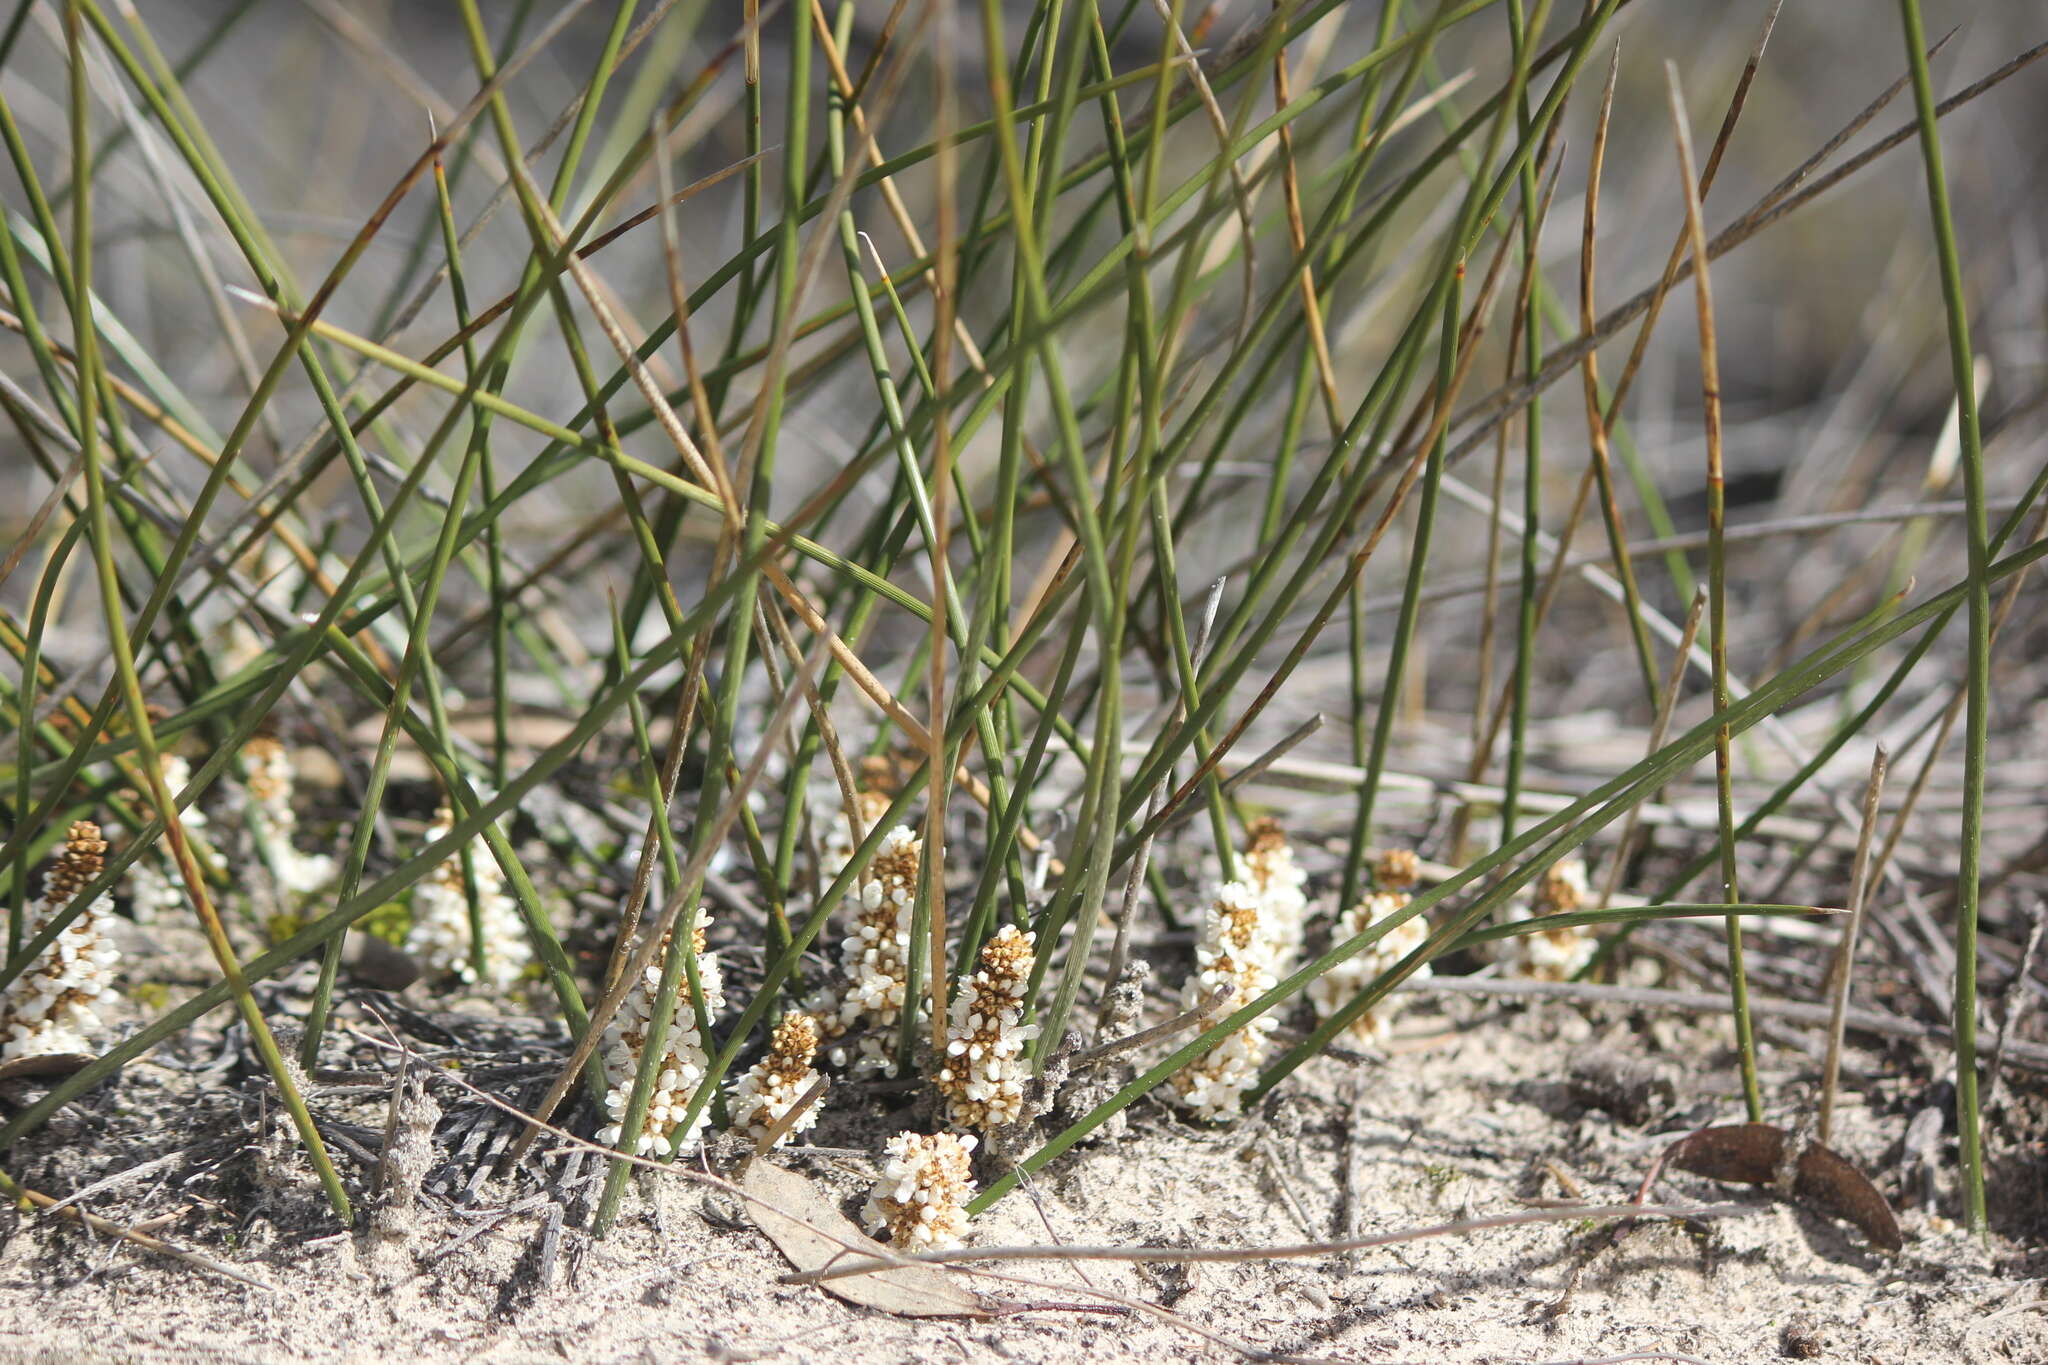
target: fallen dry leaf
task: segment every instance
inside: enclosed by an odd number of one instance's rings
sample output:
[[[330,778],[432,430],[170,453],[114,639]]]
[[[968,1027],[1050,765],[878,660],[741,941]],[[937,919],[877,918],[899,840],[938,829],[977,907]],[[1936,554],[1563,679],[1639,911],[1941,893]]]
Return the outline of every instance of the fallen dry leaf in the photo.
[[[56,1078],[71,1075],[98,1059],[93,1055],[81,1053],[61,1053],[25,1056],[16,1058],[0,1065],[0,1081],[22,1078]]]
[[[855,1256],[888,1255],[888,1248],[868,1237],[805,1177],[756,1159],[741,1178],[740,1187],[759,1202],[750,1204],[750,1212],[760,1228],[798,1271],[813,1271]],[[819,1287],[849,1302],[906,1317],[990,1317],[996,1313],[944,1272],[921,1264],[822,1281]]]
[[[1799,1156],[1792,1194],[1795,1200],[1858,1227],[1879,1247],[1892,1253],[1902,1249],[1902,1237],[1892,1209],[1871,1182],[1840,1155],[1816,1142],[1809,1142]],[[1666,1153],[1667,1164],[1711,1179],[1765,1185],[1775,1184],[1788,1135],[1773,1125],[1755,1123],[1704,1128],[1678,1141]]]

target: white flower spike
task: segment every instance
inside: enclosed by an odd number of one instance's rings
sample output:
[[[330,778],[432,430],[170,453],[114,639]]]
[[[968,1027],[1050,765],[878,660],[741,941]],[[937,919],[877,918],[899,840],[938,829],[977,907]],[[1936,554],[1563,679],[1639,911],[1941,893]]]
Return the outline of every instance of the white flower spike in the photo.
[[[412,903],[412,924],[403,946],[429,974],[454,974],[466,983],[479,983],[472,950],[474,937],[460,851],[444,860],[416,891]],[[503,889],[503,872],[481,837],[470,844],[478,912],[484,945],[482,983],[501,992],[520,980],[534,954],[516,903]],[[448,835],[455,825],[451,810],[443,805],[424,836],[428,845]]]
[[[1308,873],[1297,863],[1291,845],[1277,823],[1267,818],[1252,823],[1248,845],[1240,860],[1243,879],[1259,898],[1262,930],[1272,948],[1272,966],[1277,975],[1292,968],[1303,940],[1309,905],[1304,889]]]
[[[1274,970],[1275,950],[1258,893],[1245,882],[1229,882],[1217,887],[1205,916],[1197,951],[1197,972],[1184,989],[1184,1008],[1203,1007],[1197,1028],[1205,1030],[1271,988],[1277,980]],[[1276,1021],[1270,1011],[1225,1038],[1174,1076],[1171,1083],[1183,1104],[1204,1119],[1219,1121],[1238,1115],[1244,1091],[1251,1088],[1266,1057]]]
[[[1510,975],[1548,981],[1566,981],[1577,975],[1592,959],[1598,948],[1598,938],[1587,926],[1571,926],[1518,935],[1504,941],[1504,959]],[[1537,916],[1569,913],[1586,907],[1591,901],[1585,865],[1581,859],[1572,856],[1553,865],[1538,882],[1533,910],[1517,905],[1510,912],[1510,920],[1526,920]]]
[[[819,1078],[812,1065],[820,1040],[817,1020],[804,1012],[785,1013],[772,1030],[769,1052],[734,1085],[730,1107],[731,1129],[758,1144]],[[820,1106],[813,1105],[776,1138],[777,1147],[816,1124]]]
[[[965,1206],[976,1191],[971,1174],[971,1153],[976,1145],[975,1137],[943,1133],[931,1135],[903,1132],[890,1139],[886,1148],[888,1159],[865,1207],[864,1218],[871,1232],[887,1233],[891,1243],[901,1251],[948,1250],[962,1245],[968,1222]]]
[[[825,1040],[839,1039],[859,1028],[866,1031],[855,1049],[834,1046],[829,1056],[835,1065],[852,1065],[857,1073],[896,1074],[892,1032],[905,1008],[913,905],[921,863],[922,842],[906,825],[889,829],[859,884],[856,921],[841,943],[839,989],[822,991],[807,1007],[818,1018]]]
[[[319,890],[334,879],[337,869],[333,857],[301,854],[293,843],[298,823],[293,805],[296,772],[286,748],[277,739],[259,735],[248,740],[243,749],[252,824],[264,854],[286,892],[306,894]]]
[[[950,1005],[947,1050],[936,1079],[951,1124],[985,1133],[1018,1120],[1022,1116],[1025,1045],[1039,1033],[1036,1025],[1022,1025],[1026,984],[1033,968],[1034,935],[1006,924],[986,942],[979,956],[979,967]]]
[[[655,954],[630,990],[606,1032],[606,1067],[611,1086],[605,1103],[612,1122],[597,1132],[597,1141],[641,1156],[656,1151],[667,1156],[696,1143],[709,1119],[708,1104],[685,1133],[678,1131],[708,1068],[708,1054],[687,985],[676,994],[659,1069],[645,1118],[629,1147],[622,1144],[622,1124],[639,1063],[648,1040],[666,952]],[[718,954],[706,951],[703,924],[707,922],[700,909],[693,939],[707,1020],[715,1020],[725,1003]]]
[[[187,904],[186,889],[159,837],[158,846],[129,864],[127,884],[133,918],[139,923],[150,923],[162,915],[181,913]],[[189,762],[181,756],[166,753],[159,755],[159,765],[167,790],[174,796],[190,782]],[[202,832],[208,824],[207,815],[196,802],[180,812],[180,821],[188,837]],[[202,838],[189,838],[194,853],[212,860]]]
[[[1336,1014],[1374,980],[1424,942],[1429,932],[1425,920],[1419,915],[1392,928],[1359,953],[1332,968],[1309,984],[1309,996],[1320,1018]],[[1417,876],[1417,859],[1410,850],[1393,849],[1383,853],[1375,868],[1376,889],[1357,905],[1341,913],[1332,929],[1333,945],[1353,938],[1408,907],[1409,891]],[[1355,1046],[1376,1047],[1382,1044],[1400,1007],[1400,997],[1390,994],[1356,1017],[1342,1035]],[[1426,962],[1412,974],[1413,979],[1427,978],[1432,970]]]
[[[104,930],[113,913],[110,899],[103,895],[94,898],[0,994],[0,1058],[91,1052],[102,1024],[96,1008],[114,995],[114,973],[120,954]],[[63,857],[46,878],[43,895],[27,909],[23,924],[24,942],[42,930],[102,871],[107,847],[96,824],[82,821],[71,825]]]

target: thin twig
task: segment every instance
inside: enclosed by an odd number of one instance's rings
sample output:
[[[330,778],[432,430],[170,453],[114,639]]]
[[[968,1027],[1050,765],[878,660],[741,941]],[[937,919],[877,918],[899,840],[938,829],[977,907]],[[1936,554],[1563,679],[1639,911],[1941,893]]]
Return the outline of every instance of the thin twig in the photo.
[[[1831,1004],[1826,1054],[1816,1120],[1816,1137],[1825,1144],[1831,1133],[1855,951],[1870,891],[1870,857],[1873,832],[1878,818],[1888,759],[1886,747],[1880,742],[1874,752],[1862,809],[1862,821],[1853,865],[1849,912],[1833,962]]]
[[[1576,982],[1437,976],[1398,983],[1393,989],[1406,992],[1565,999],[1638,1008],[1716,1015],[1725,1012],[1726,996],[1661,988],[1618,986]],[[1852,1009],[1847,1012],[1849,1027],[1861,1032],[1916,1041],[1939,1047],[1948,1047],[1951,1035],[1946,1026],[1927,1024],[1902,1016]],[[1824,1027],[1829,1019],[1828,1007],[1808,1002],[1757,997],[1751,1001],[1754,1014],[1785,1019],[1801,1025]],[[2012,1059],[2037,1073],[2048,1073],[2048,1045],[2015,1039],[2009,1044]]]
[[[0,1173],[0,1190],[13,1199],[25,1201],[39,1209],[77,1222],[95,1232],[114,1237],[149,1251],[168,1256],[205,1271],[269,1294],[278,1292],[274,1287],[197,1253],[180,1248],[132,1227],[123,1226],[79,1208],[69,1206],[70,1200],[60,1200],[20,1185],[4,1173]]]
[[[1179,1033],[1201,1022],[1229,998],[1234,988],[1227,984],[1219,987],[1195,1006],[1165,1021],[1124,1037],[1101,1043],[1075,1056],[1071,1067],[1077,1072],[1099,1065],[1117,1056]]]
[[[1722,536],[1725,514],[1725,487],[1721,433],[1721,403],[1718,350],[1707,245],[1690,135],[1676,64],[1666,61],[1667,92],[1677,147],[1694,270],[1706,454],[1706,486],[1709,541],[1709,623],[1713,703],[1716,713],[1725,714],[1731,705],[1727,660],[1726,557]],[[1763,1108],[1739,921],[1731,915],[1724,925],[1734,1027],[1750,1121],[1762,1121]],[[1721,893],[1731,905],[1739,900],[1734,830],[1731,728],[1724,722],[1716,730],[1714,751],[1720,832]]]
[[[1116,929],[1106,967],[1106,987],[1096,1021],[1096,1037],[1099,1043],[1114,1008],[1114,989],[1123,976],[1128,960],[1130,935],[1155,833],[1143,835],[1130,863],[1117,918]],[[1219,578],[1212,584],[1190,652],[1194,666],[1199,666],[1204,658],[1227,579]],[[1150,828],[1165,800],[1172,770],[1167,768],[1147,799],[1145,825]],[[1185,692],[1180,691],[1165,724],[1176,726],[1186,713]]]
[[[2006,993],[1996,1042],[1990,1063],[1984,1108],[1990,1112],[1999,1102],[2005,1054],[2032,997],[2029,986],[2048,924],[2048,900],[2036,898],[2031,927],[2014,976]]]
[[[1706,602],[1705,589],[1696,589],[1684,623],[1681,638],[1664,681],[1657,714],[1653,721],[1646,744],[1646,756],[1654,755],[1663,745],[1687,669],[1687,661],[1694,644]],[[1632,851],[1633,842],[1642,818],[1643,807],[1637,803],[1629,809],[1605,875],[1596,908],[1604,908],[1612,902]]]
[[[1661,1205],[1625,1203],[1535,1209],[1342,1240],[1245,1248],[1152,1246],[1026,1246],[975,1248],[918,1253],[902,1258],[918,1264],[944,1264],[967,1261],[1049,1260],[1064,1261],[1096,1260],[1159,1264],[1228,1263],[1325,1257],[1351,1251],[1392,1246],[1446,1236],[1462,1236],[1489,1230],[1546,1223],[1651,1218],[1694,1220],[1740,1216],[1755,1212],[1755,1206],[1733,1203],[1702,1205]],[[780,1276],[784,1283],[816,1283],[890,1268],[897,1260],[871,1257]]]

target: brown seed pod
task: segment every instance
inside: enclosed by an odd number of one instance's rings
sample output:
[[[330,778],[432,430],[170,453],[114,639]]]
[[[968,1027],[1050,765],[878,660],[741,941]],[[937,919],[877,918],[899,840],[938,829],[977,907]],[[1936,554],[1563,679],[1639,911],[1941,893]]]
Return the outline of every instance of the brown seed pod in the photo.
[[[1798,1154],[1791,1192],[1795,1201],[1859,1227],[1879,1248],[1895,1253],[1902,1249],[1902,1236],[1892,1209],[1870,1181],[1845,1159],[1820,1143],[1809,1140]],[[1757,1123],[1704,1128],[1678,1141],[1665,1153],[1666,1164],[1710,1179],[1764,1185],[1776,1185],[1790,1136],[1777,1126]]]

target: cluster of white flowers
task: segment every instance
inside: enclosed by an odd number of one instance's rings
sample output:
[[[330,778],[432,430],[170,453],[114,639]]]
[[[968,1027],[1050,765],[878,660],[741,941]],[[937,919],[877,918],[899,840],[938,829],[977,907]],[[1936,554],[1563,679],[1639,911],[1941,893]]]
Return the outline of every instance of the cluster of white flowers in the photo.
[[[895,1075],[892,1031],[905,1008],[913,906],[921,862],[922,841],[905,825],[889,829],[859,885],[857,917],[840,948],[840,983],[822,993],[808,1006],[818,1019],[825,1039],[841,1039],[857,1028],[866,1030],[852,1055],[845,1046],[834,1047],[830,1055],[834,1065],[845,1066],[851,1058],[855,1071]]]
[[[1265,927],[1260,897],[1246,882],[1229,882],[1217,887],[1205,916],[1197,949],[1197,972],[1184,989],[1183,1007],[1191,1010],[1220,995],[1214,1004],[1206,1005],[1196,1026],[1203,1031],[1271,988],[1277,979],[1273,969],[1275,947]],[[1255,1083],[1277,1021],[1269,1010],[1224,1039],[1173,1077],[1172,1083],[1181,1101],[1203,1119],[1222,1120],[1238,1114],[1243,1093]]]
[[[903,1132],[888,1140],[885,1166],[863,1213],[871,1232],[886,1232],[892,1245],[906,1251],[945,1250],[961,1246],[969,1219],[965,1207],[976,1189],[971,1173],[971,1153],[977,1143],[975,1137],[944,1133],[931,1135]]]
[[[151,924],[161,916],[175,913],[185,902],[184,888],[168,866],[152,856],[144,855],[131,864],[127,883],[133,917],[138,924]]]
[[[473,958],[474,935],[460,851],[444,860],[416,891],[412,901],[412,924],[403,946],[428,973],[455,973],[462,981],[474,984],[480,980]],[[502,870],[482,838],[472,841],[471,852],[477,909],[483,937],[483,983],[497,990],[507,989],[520,978],[534,956],[517,904],[504,890]],[[424,836],[429,844],[449,835],[454,825],[452,811],[443,806]]]
[[[666,949],[654,955],[630,990],[606,1031],[606,1067],[612,1086],[605,1099],[611,1123],[598,1131],[597,1142],[641,1155],[657,1150],[664,1155],[675,1153],[697,1140],[709,1119],[707,1104],[686,1133],[677,1132],[709,1066],[706,1040],[700,1032],[687,983],[676,993],[660,1066],[643,1124],[628,1148],[622,1147],[622,1124],[642,1053],[650,1035]],[[701,910],[698,925],[692,932],[706,1019],[715,1019],[725,1004],[718,955],[706,951]]]
[[[42,954],[9,984],[0,1000],[0,1058],[88,1052],[101,1023],[94,1004],[113,994],[113,974],[120,955],[103,927],[112,916],[112,904],[104,894],[89,902]],[[24,921],[24,941],[41,931],[102,871],[107,847],[96,824],[80,821],[70,827],[65,851],[58,865],[47,875],[42,896],[28,908]]]
[[[1197,946],[1196,973],[1183,990],[1183,1008],[1194,1009],[1222,991],[1221,998],[1203,1012],[1198,1027],[1205,1030],[1271,988],[1296,963],[1303,940],[1309,905],[1305,890],[1307,875],[1278,824],[1264,819],[1252,825],[1248,847],[1239,859],[1241,878],[1215,887]],[[1172,1082],[1183,1103],[1204,1119],[1221,1120],[1238,1114],[1243,1093],[1255,1083],[1277,1021],[1270,1011],[1234,1033],[1176,1075]]]
[[[1034,935],[1006,924],[986,942],[979,956],[979,966],[949,1007],[948,1044],[935,1082],[945,1100],[948,1120],[956,1126],[988,1132],[1022,1117],[1024,1068],[1022,1054],[1026,1044],[1038,1035],[1038,1026],[1022,1024],[1025,989],[1033,967]]]
[[[1363,951],[1332,968],[1310,983],[1309,994],[1319,1017],[1327,1018],[1339,1011],[1375,979],[1423,943],[1429,934],[1425,920],[1419,915],[1391,929]],[[1411,898],[1409,890],[1416,878],[1417,861],[1412,851],[1396,849],[1383,854],[1375,869],[1375,889],[1363,901],[1340,914],[1332,930],[1333,944],[1349,940],[1407,907]],[[1344,1033],[1355,1044],[1374,1046],[1383,1041],[1399,1008],[1400,996],[1388,995],[1354,1019]],[[1431,967],[1425,963],[1412,974],[1416,980],[1431,975]]]
[[[1292,847],[1276,822],[1261,819],[1252,825],[1247,850],[1240,856],[1242,879],[1259,898],[1262,930],[1272,954],[1271,966],[1278,975],[1291,968],[1304,939],[1309,905],[1304,889],[1308,875],[1295,859]]]
[[[734,1085],[730,1110],[731,1130],[759,1143],[819,1078],[812,1065],[820,1040],[817,1022],[809,1013],[791,1012],[783,1015],[772,1031],[769,1051]],[[818,1120],[819,1106],[813,1105],[775,1139],[778,1147],[795,1134],[811,1128]]]
[[[297,822],[293,806],[295,771],[287,750],[277,739],[259,735],[249,740],[243,749],[253,827],[264,853],[285,891],[304,894],[316,891],[332,881],[338,868],[330,856],[301,854],[294,845]]]
[[[821,885],[829,884],[846,866],[869,830],[886,816],[892,799],[886,792],[866,790],[856,794],[861,825],[859,839],[855,834],[853,821],[843,809],[837,813],[822,839],[817,866],[818,877]]]
[[[1597,936],[1586,926],[1573,926],[1520,934],[1504,941],[1503,956],[1507,971],[1515,976],[1552,981],[1568,981],[1589,964],[1599,947]],[[1584,908],[1591,899],[1584,861],[1574,856],[1560,861],[1543,874],[1537,885],[1533,908],[1517,904],[1508,913],[1511,923],[1544,915],[1569,913]]]
[[[150,923],[160,915],[180,912],[187,903],[184,884],[169,856],[160,846],[131,862],[126,880],[133,918],[139,923]],[[190,764],[182,757],[164,752],[159,758],[159,767],[167,790],[175,797],[190,781]],[[190,838],[208,826],[207,816],[195,802],[180,813],[180,822],[196,853],[204,846],[199,840]]]

